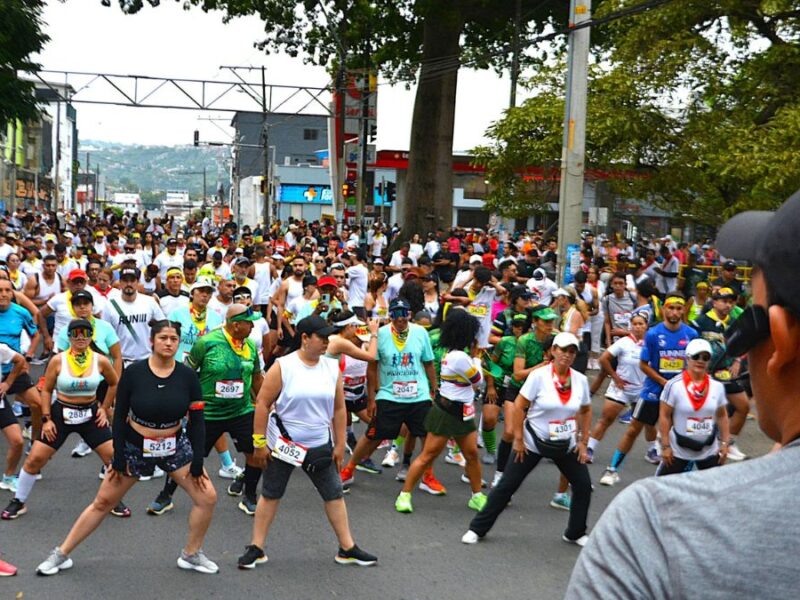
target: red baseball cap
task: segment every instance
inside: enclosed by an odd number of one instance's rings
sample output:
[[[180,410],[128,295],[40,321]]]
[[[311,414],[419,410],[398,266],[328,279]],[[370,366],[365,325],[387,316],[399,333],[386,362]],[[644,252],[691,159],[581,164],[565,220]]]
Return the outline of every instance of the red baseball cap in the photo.
[[[331,276],[324,276],[319,278],[317,282],[317,287],[329,286],[334,287],[338,287],[336,279]]]
[[[88,275],[84,270],[80,269],[73,269],[68,276],[68,280],[71,281],[77,279],[83,279],[88,280]]]

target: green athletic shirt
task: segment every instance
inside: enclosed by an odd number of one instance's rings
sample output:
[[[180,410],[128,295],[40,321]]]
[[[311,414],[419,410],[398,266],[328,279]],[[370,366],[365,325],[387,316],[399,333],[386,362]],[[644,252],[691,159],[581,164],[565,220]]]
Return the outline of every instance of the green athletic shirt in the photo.
[[[540,364],[544,359],[544,354],[543,345],[535,338],[535,332],[532,331],[521,336],[517,341],[515,349],[515,358],[520,357],[525,359],[525,364],[524,368],[529,368]],[[524,382],[512,378],[512,382],[511,386],[517,388],[521,387]]]
[[[492,360],[502,369],[504,376],[513,377],[513,364],[516,354],[517,339],[512,335],[503,337],[495,346],[492,353]],[[495,381],[496,385],[500,386],[505,385],[504,381]]]
[[[185,357],[186,364],[198,372],[205,403],[204,416],[206,420],[213,421],[230,419],[246,415],[255,411],[251,401],[251,389],[254,370],[258,360],[258,354],[254,342],[248,338],[244,342],[250,350],[250,360],[243,359],[233,351],[223,332],[223,328],[218,328],[199,338],[193,345],[191,350]]]

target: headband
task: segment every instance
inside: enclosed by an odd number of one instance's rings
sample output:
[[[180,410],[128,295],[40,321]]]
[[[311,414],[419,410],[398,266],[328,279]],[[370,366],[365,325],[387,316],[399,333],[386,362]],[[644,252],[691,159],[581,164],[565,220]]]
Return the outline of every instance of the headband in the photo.
[[[685,305],[685,301],[683,298],[675,297],[670,297],[665,300],[664,305],[665,307],[671,305],[671,304],[675,304],[683,306]]]

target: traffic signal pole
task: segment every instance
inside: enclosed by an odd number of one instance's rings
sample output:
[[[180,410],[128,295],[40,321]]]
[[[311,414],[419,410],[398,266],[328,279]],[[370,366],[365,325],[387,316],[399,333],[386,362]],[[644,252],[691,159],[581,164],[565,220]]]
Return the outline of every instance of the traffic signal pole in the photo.
[[[558,281],[563,285],[570,282],[570,266],[574,255],[580,251],[580,231],[582,220],[583,194],[585,163],[585,145],[590,27],[585,27],[571,32],[569,36],[567,86],[566,97],[559,202],[558,245]],[[591,0],[570,0],[570,28],[591,19]]]

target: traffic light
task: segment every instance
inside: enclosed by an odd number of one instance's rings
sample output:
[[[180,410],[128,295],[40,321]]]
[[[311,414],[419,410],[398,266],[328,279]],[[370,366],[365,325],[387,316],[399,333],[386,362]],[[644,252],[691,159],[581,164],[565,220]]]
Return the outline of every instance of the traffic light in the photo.
[[[386,201],[392,203],[396,201],[396,182],[385,182],[386,196]]]
[[[356,194],[356,185],[354,181],[349,180],[342,184],[342,196],[345,198],[354,197]]]
[[[195,147],[199,146],[199,132],[200,131],[196,130],[194,132],[194,140],[193,144]]]

